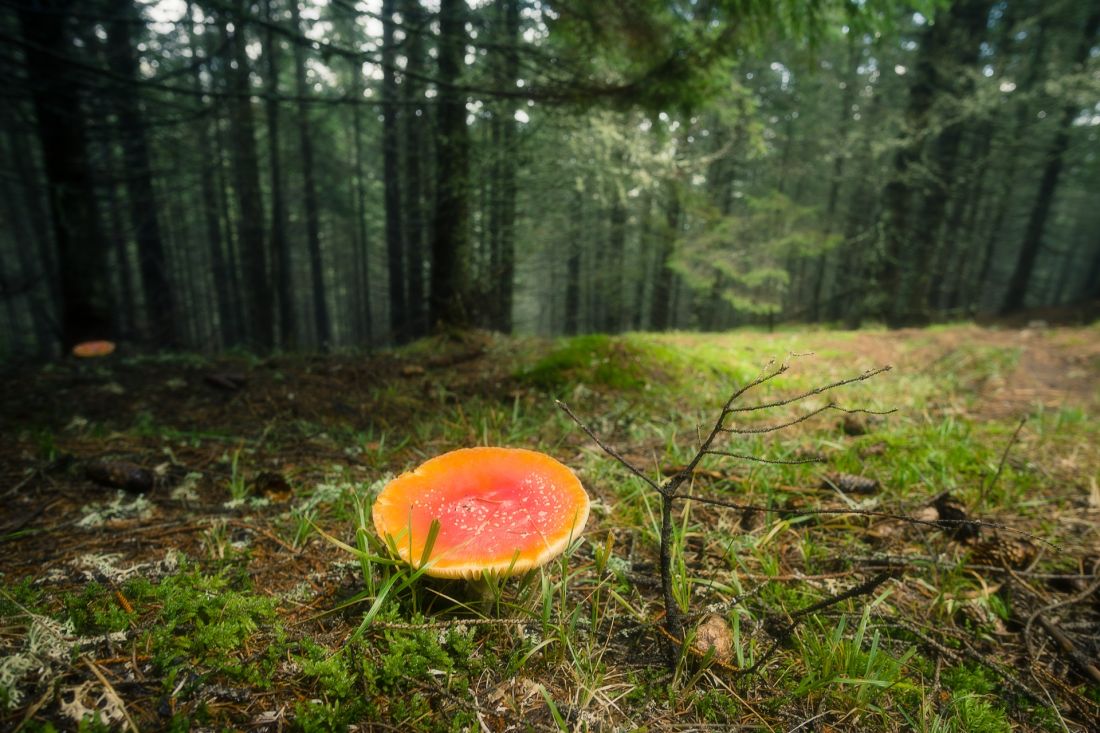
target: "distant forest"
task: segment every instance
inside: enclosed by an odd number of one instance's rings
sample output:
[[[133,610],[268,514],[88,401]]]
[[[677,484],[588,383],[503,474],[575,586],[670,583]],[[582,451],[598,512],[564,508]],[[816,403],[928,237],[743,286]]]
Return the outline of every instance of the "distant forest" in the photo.
[[[3,0],[0,4],[0,63],[5,81],[0,108],[0,358],[44,358],[89,338],[111,338],[152,348],[285,350],[371,347],[406,342],[441,328],[470,327],[549,335],[632,330],[703,329],[795,322],[900,326],[1100,299],[1100,3],[1075,0],[961,0],[913,4],[882,0],[549,0]]]

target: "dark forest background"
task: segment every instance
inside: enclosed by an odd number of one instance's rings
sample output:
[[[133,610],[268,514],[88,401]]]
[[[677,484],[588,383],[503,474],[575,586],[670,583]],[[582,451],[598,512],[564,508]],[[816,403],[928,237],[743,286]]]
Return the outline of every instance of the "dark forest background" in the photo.
[[[899,326],[1100,299],[1100,3],[1075,0],[963,0],[919,4],[817,0],[621,0],[617,2],[410,0],[1,0],[0,5],[0,183],[0,350],[5,358],[44,357],[91,337],[198,350],[366,347],[405,342],[445,326],[544,334],[820,322],[852,327],[871,321]]]

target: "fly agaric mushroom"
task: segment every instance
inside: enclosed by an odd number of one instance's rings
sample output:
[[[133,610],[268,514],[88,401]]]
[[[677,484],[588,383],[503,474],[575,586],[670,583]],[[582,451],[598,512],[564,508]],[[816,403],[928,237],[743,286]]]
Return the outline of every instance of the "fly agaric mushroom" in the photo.
[[[529,450],[493,447],[459,449],[431,459],[389,482],[373,504],[373,517],[377,532],[405,561],[413,565],[426,560],[425,574],[433,577],[475,579],[484,575],[501,576],[518,574],[543,565],[561,553],[572,538],[580,535],[589,515],[589,498],[573,471],[548,455]],[[432,525],[438,520],[438,530],[428,558],[422,558]]]
[[[114,352],[116,347],[114,342],[105,340],[94,340],[76,344],[72,349],[72,354],[77,357],[86,358],[107,356]]]

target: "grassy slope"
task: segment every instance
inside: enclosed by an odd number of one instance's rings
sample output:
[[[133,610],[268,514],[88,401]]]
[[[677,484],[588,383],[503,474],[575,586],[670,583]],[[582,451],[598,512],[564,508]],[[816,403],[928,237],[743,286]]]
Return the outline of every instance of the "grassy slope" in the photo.
[[[144,729],[209,725],[328,730],[372,722],[408,730],[535,728],[642,729],[743,725],[766,730],[792,729],[973,731],[1086,729],[1100,690],[1041,627],[1056,625],[1079,653],[1096,658],[1097,605],[1079,597],[1095,581],[1100,382],[1100,328],[1002,332],[960,326],[915,332],[813,332],[591,336],[551,344],[480,336],[427,342],[371,359],[118,360],[93,369],[64,367],[22,376],[31,397],[5,406],[1,428],[19,438],[4,448],[5,493],[16,487],[11,520],[2,525],[4,592],[0,599],[0,726],[71,728],[83,708],[118,728],[130,718]],[[370,528],[369,501],[389,476],[447,449],[482,443],[544,449],[577,470],[596,503],[584,536],[563,561],[544,572],[495,585],[489,602],[387,564]],[[685,652],[671,671],[665,664],[656,571],[658,497],[591,444],[552,403],[563,398],[598,433],[651,475],[686,463],[730,391],[758,375],[771,358],[792,363],[790,371],[745,397],[746,404],[793,395],[889,362],[894,371],[791,406],[740,416],[738,428],[783,423],[827,402],[897,413],[861,417],[845,431],[840,414],[828,412],[776,434],[730,436],[729,450],[775,459],[824,456],[826,464],[776,465],[710,456],[692,490],[764,509],[741,511],[689,503],[678,506],[678,595],[732,650],[725,660]],[[813,508],[874,510],[937,519],[928,502],[944,491],[967,513],[1058,543],[1056,548],[987,527],[978,541],[958,542],[936,528],[850,514],[812,515]],[[82,463],[98,456],[160,467],[156,488],[141,500],[94,488],[83,478]],[[888,559],[898,572],[871,596],[845,601],[807,617],[752,676],[736,672],[758,661],[790,614],[862,582]],[[840,472],[874,478],[880,490],[860,495],[822,487],[823,475]],[[1013,542],[1026,564],[1007,574],[985,551],[995,536]],[[245,389],[223,396],[202,379],[235,370],[248,377]],[[995,482],[991,481],[1021,417],[1029,417]]]

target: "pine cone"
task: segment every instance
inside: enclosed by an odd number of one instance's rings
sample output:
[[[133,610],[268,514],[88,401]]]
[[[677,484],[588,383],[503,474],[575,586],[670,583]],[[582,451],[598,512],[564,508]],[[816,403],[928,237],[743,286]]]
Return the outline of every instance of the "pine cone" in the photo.
[[[848,494],[868,494],[875,493],[879,488],[879,481],[868,477],[842,473],[829,473],[822,479],[822,488],[834,488]]]
[[[1019,569],[1027,566],[1034,560],[1038,549],[1031,543],[1026,540],[1017,538],[1008,539],[995,535],[993,537],[974,543],[971,548],[970,560],[972,564],[1013,569]]]

